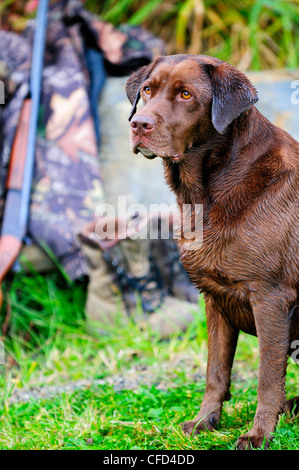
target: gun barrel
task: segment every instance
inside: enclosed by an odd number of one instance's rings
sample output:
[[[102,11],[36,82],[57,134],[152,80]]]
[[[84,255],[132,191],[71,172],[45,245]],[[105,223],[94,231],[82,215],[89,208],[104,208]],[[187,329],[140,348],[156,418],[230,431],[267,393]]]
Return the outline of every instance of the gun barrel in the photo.
[[[42,81],[43,59],[46,34],[48,0],[40,0],[36,22],[36,28],[34,38],[30,83],[30,95],[32,104],[29,124],[26,157],[24,172],[21,203],[20,212],[20,226],[23,227],[23,232],[25,236],[27,226],[31,189],[31,184],[35,158],[36,138],[40,97],[42,85]]]

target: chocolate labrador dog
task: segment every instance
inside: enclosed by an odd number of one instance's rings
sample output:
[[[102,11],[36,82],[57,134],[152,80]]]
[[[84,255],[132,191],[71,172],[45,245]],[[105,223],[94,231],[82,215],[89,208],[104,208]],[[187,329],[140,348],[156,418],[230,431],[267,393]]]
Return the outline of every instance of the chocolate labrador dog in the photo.
[[[299,144],[287,133],[269,122],[256,108],[257,92],[246,76],[228,63],[208,56],[175,55],[158,58],[151,64],[140,69],[129,78],[126,87],[128,98],[133,106],[130,118],[130,142],[133,153],[141,152],[147,158],[162,157],[164,165],[166,181],[176,195],[178,206],[202,204],[203,213],[203,243],[195,249],[190,249],[190,241],[182,236],[178,241],[183,263],[192,280],[205,295],[208,336],[208,356],[206,392],[197,417],[182,424],[185,434],[196,434],[203,430],[213,430],[219,420],[223,403],[230,398],[230,376],[239,330],[258,337],[260,355],[258,389],[258,404],[252,428],[237,441],[237,449],[268,447],[280,413],[298,409],[299,397],[287,401],[285,394],[285,377],[288,355],[292,353],[292,345],[298,344],[299,334]],[[141,97],[144,106],[137,112],[137,103]]]

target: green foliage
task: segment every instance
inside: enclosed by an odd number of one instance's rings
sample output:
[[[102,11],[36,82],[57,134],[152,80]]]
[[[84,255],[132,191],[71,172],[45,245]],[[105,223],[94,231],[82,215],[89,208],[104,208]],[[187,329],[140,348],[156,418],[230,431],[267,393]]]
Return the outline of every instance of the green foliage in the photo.
[[[143,26],[164,40],[169,54],[176,53],[207,54],[229,62],[243,70],[259,70],[284,67],[295,68],[299,66],[299,0],[165,0],[104,0],[100,2],[96,0],[87,0],[83,3],[87,9],[100,16],[106,21],[118,26],[124,23]],[[31,0],[25,3],[18,0],[4,0],[0,7],[0,27],[5,29],[22,30],[26,23],[27,19],[33,16],[37,4],[37,0]]]
[[[257,70],[273,68],[288,67],[294,68],[299,66],[299,0],[225,0],[221,1],[211,0],[176,0],[172,1],[148,0],[107,0],[100,3],[93,0],[87,0],[86,4],[89,9],[100,15],[105,20],[111,22],[116,26],[122,23],[141,24],[166,41],[168,53],[200,53],[215,56],[241,68]]]
[[[35,16],[36,9],[38,4],[38,0],[27,0],[25,3],[21,0],[2,0],[0,6],[0,29],[13,30],[19,32],[23,30],[26,25],[27,21]]]

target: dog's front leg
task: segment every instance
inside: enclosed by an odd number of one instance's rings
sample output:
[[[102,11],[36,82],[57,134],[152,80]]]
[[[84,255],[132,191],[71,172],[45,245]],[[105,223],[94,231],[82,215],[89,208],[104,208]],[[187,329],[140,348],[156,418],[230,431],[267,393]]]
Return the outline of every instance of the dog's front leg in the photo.
[[[239,331],[234,329],[224,320],[211,299],[207,296],[206,301],[206,309],[208,336],[208,357],[206,387],[204,398],[199,413],[193,420],[182,423],[182,429],[187,435],[197,434],[203,430],[213,430],[220,418],[223,402],[231,397],[229,390],[232,365],[237,343]]]
[[[260,357],[259,368],[258,393],[258,404],[253,425],[249,432],[239,438],[237,445],[237,449],[258,448],[267,448],[274,432],[279,414],[284,410],[286,405],[285,390],[285,377],[287,362],[287,354],[289,346],[289,340],[290,322],[288,313],[289,311],[289,300],[284,299],[282,293],[259,292],[259,296],[255,293],[252,299],[252,305],[259,344],[259,353]]]

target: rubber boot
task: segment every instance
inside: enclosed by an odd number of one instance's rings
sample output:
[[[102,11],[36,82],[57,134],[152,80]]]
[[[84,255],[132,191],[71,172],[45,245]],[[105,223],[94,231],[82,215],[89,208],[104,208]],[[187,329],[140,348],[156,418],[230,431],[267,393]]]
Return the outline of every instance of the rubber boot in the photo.
[[[106,330],[116,325],[125,327],[128,323],[128,314],[123,301],[122,294],[117,281],[117,277],[115,271],[111,265],[106,262],[103,256],[103,252],[99,246],[88,243],[85,241],[82,245],[82,249],[87,261],[89,268],[89,278],[85,308],[86,315],[88,324],[92,327],[96,328],[98,332],[101,332],[101,326]]]
[[[183,300],[175,298],[169,295],[164,287],[162,277],[155,259],[150,256],[151,250],[150,229],[151,220],[145,218],[136,221],[137,230],[133,230],[135,237],[131,238],[132,233],[120,238],[101,240],[97,238],[95,225],[90,227],[81,239],[84,246],[83,250],[90,262],[90,280],[87,293],[86,312],[88,318],[112,325],[117,321],[120,325],[131,316],[142,328],[148,327],[162,338],[166,338],[173,334],[185,331],[193,320],[197,310],[197,306]]]
[[[155,260],[163,280],[164,287],[169,295],[198,305],[199,291],[193,284],[181,261],[176,239],[175,239],[173,226],[174,222],[173,219],[164,221],[163,222],[163,217],[159,217],[156,221],[157,238],[152,240],[151,247],[151,255]],[[163,225],[165,231],[165,221],[168,225],[166,232],[163,232]]]

